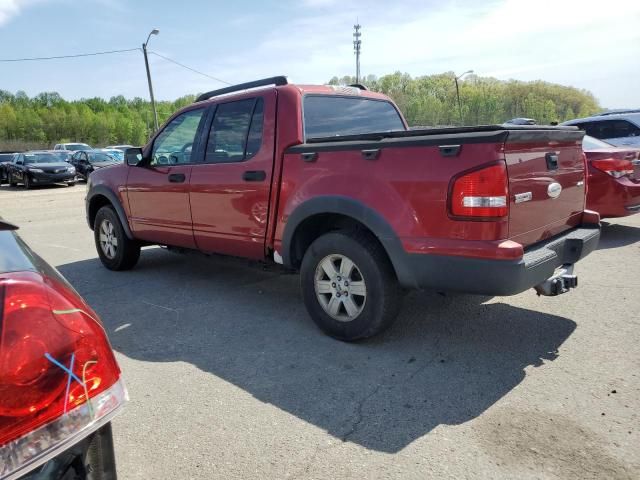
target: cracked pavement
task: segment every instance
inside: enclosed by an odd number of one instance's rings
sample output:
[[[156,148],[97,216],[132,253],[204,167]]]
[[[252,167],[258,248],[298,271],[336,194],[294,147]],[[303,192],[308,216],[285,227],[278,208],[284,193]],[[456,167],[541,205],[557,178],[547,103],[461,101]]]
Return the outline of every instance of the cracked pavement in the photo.
[[[114,425],[117,460],[121,479],[371,478],[423,479],[428,478],[640,478],[640,316],[640,215],[612,222],[604,228],[601,248],[576,266],[580,287],[558,298],[537,298],[533,290],[514,297],[495,298],[413,292],[406,296],[400,320],[384,335],[359,344],[343,344],[321,334],[307,316],[302,303],[297,276],[238,259],[175,254],[158,248],[146,248],[136,269],[121,273],[106,271],[97,260],[92,235],[84,220],[84,186],[41,188],[30,191],[0,187],[0,215],[20,226],[20,234],[40,255],[59,269],[101,316],[118,357],[132,399]]]

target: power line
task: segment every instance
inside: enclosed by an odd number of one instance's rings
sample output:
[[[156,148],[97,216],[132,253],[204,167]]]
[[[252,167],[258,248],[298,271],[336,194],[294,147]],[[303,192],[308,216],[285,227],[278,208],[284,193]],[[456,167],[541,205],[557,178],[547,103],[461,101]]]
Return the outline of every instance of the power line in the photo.
[[[215,81],[229,85],[231,85],[231,83],[225,81],[207,74],[185,65],[172,59],[150,50],[148,52],[159,57],[164,59],[177,65],[187,69],[195,73],[202,75],[211,79]]]
[[[136,51],[140,51],[140,48],[134,48],[130,49],[115,50],[98,52],[97,52],[68,55],[53,56],[47,57],[31,57],[27,58],[5,59],[0,59],[0,62],[6,63],[9,62],[17,62],[34,61],[49,60],[71,58],[75,58],[82,57],[103,55]]]

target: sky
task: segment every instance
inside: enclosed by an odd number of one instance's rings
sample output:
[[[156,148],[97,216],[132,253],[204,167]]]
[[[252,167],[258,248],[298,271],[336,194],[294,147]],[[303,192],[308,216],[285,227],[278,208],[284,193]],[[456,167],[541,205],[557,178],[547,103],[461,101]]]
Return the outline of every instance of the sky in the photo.
[[[500,79],[543,80],[590,90],[605,108],[640,107],[640,0],[482,0],[307,0],[271,2],[267,0],[187,0],[177,1],[147,0],[0,0],[0,59],[65,55],[140,47],[153,27],[161,31],[150,39],[148,49],[226,82],[237,83],[275,75],[287,75],[291,81],[302,83],[326,83],[332,76],[355,75],[352,29],[357,20],[362,26],[361,73],[379,76],[401,70],[415,76],[453,71],[459,73],[472,69],[478,76],[492,76]],[[11,91],[23,90],[31,96],[44,91],[57,91],[66,99],[100,96],[149,97],[142,51],[137,51],[82,58],[29,62],[0,62],[0,89]],[[185,69],[155,55],[149,57],[156,99],[171,100],[183,95],[221,88],[223,83]]]

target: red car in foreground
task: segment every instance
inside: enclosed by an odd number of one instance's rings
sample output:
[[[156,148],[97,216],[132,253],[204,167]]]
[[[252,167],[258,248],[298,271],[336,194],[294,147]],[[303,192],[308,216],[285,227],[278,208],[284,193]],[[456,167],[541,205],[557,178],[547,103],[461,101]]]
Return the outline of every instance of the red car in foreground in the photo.
[[[616,147],[610,144],[586,135],[583,140],[583,149],[586,155],[588,164],[588,183],[587,208],[599,213],[602,218],[621,217],[640,212],[640,149]]]
[[[0,480],[12,480],[25,477],[31,480],[101,479],[115,480],[116,473],[110,421],[122,408],[127,398],[119,367],[99,318],[58,272],[33,252],[13,231],[16,227],[0,220]]]

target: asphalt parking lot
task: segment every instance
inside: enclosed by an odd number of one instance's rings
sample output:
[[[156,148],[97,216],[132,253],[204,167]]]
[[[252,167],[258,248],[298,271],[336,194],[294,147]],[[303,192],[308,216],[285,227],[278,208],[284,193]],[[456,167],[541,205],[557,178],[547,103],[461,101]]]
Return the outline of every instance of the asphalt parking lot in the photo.
[[[604,228],[600,249],[578,265],[579,289],[557,298],[538,298],[531,290],[515,297],[494,298],[414,292],[406,296],[402,315],[389,333],[360,344],[343,344],[318,332],[303,308],[297,276],[242,260],[171,253],[159,248],[144,249],[139,265],[130,272],[110,272],[100,265],[84,215],[84,185],[23,190],[0,186],[0,216],[19,225],[21,236],[44,258],[59,269],[101,315],[122,368],[131,399],[124,413],[113,422],[119,472],[123,479],[346,478],[560,478],[640,478],[640,215],[612,222]]]

